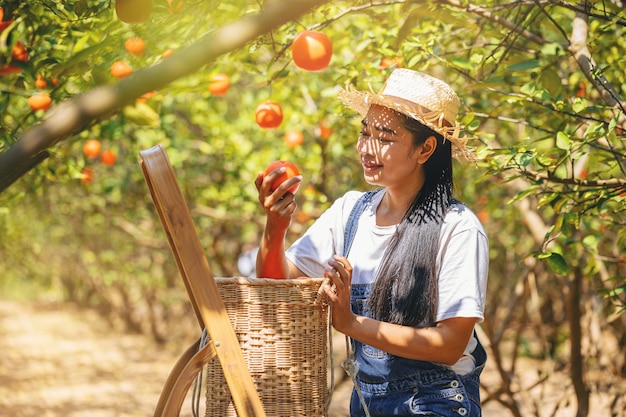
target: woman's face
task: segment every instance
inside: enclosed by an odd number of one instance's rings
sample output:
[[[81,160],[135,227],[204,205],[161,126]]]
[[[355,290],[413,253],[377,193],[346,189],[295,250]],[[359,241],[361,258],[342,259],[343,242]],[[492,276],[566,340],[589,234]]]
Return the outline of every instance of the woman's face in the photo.
[[[405,128],[399,114],[387,107],[372,105],[362,122],[361,132],[357,144],[357,150],[360,156],[365,179],[369,184],[387,187],[392,189],[397,188],[407,188],[407,190],[413,190],[420,187],[423,181],[423,172],[422,165],[418,163],[418,151],[421,146],[414,147],[412,133]]]

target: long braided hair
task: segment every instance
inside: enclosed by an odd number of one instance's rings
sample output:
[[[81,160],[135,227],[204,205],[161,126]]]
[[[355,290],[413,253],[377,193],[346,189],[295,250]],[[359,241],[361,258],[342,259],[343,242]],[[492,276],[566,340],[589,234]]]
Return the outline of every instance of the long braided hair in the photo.
[[[425,182],[399,224],[381,262],[368,303],[373,317],[383,321],[415,327],[428,327],[434,325],[437,310],[438,290],[437,259],[440,232],[444,217],[452,201],[453,181],[451,143],[433,130],[409,117],[402,115],[404,125],[413,135],[413,144],[416,148],[432,135],[438,140],[436,149],[424,165]]]

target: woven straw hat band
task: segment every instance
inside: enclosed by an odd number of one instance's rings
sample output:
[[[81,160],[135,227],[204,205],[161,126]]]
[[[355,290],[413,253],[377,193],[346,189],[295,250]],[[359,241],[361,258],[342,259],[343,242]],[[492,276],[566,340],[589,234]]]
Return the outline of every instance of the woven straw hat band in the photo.
[[[431,114],[435,113],[432,109],[419,105],[414,102],[400,97],[385,94],[381,96],[391,102],[398,104],[401,108],[406,110],[412,114]],[[438,112],[444,116],[439,121],[442,126],[450,127],[454,125],[446,119],[448,118],[442,112]]]

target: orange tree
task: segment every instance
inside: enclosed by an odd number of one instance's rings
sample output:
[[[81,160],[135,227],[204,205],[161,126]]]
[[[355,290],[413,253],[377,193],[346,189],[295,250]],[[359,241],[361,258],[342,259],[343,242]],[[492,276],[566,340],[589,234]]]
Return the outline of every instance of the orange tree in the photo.
[[[261,227],[253,180],[269,161],[288,158],[300,167],[306,182],[298,192],[299,211],[292,231],[295,238],[332,200],[350,188],[364,186],[353,152],[359,120],[335,101],[337,85],[377,89],[394,65],[427,71],[446,79],[462,96],[461,122],[481,157],[476,166],[457,164],[457,193],[479,214],[489,232],[492,248],[487,319],[482,327],[501,379],[485,398],[502,402],[515,415],[526,415],[539,407],[541,399],[520,397],[526,388],[517,375],[516,358],[525,356],[547,360],[539,372],[548,372],[556,363],[569,369],[581,416],[587,413],[591,392],[583,373],[592,366],[610,374],[624,372],[624,316],[617,313],[625,305],[624,158],[624,11],[614,2],[593,6],[585,2],[544,1],[524,3],[438,1],[310,2],[313,8],[294,12],[295,2],[156,1],[147,22],[130,25],[117,20],[112,2],[39,3],[5,2],[0,49],[2,123],[0,127],[0,224],[7,282],[38,281],[48,290],[61,288],[72,298],[87,301],[128,326],[163,337],[163,324],[185,305],[170,258],[137,163],[137,152],[160,143],[165,145],[193,213],[216,275],[238,274],[236,256],[255,244]],[[324,31],[334,44],[329,68],[315,73],[299,69],[291,60],[291,41],[304,30]],[[276,129],[260,129],[253,114],[259,102],[277,101],[284,111],[282,124]],[[27,103],[41,74],[54,103],[49,111],[32,112]],[[95,138],[118,156],[111,166],[82,155],[83,142]],[[224,95],[211,94],[208,88],[212,74],[228,74],[231,86]],[[132,66],[134,74],[117,82],[109,71],[116,60]],[[285,131],[303,131],[304,143],[290,150],[282,141]],[[146,43],[144,54],[135,56],[124,49],[125,40],[137,37]],[[83,168],[92,169],[92,181],[84,181]],[[604,351],[598,347],[607,341],[618,350]],[[532,385],[550,380],[541,376]]]

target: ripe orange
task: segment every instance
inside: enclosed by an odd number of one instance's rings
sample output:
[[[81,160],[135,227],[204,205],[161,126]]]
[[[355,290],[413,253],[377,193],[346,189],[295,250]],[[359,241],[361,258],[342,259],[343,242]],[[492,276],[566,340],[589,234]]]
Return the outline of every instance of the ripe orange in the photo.
[[[36,88],[41,89],[45,89],[47,85],[47,83],[43,78],[41,75],[37,75],[37,78],[35,84]]]
[[[280,104],[274,101],[268,100],[258,105],[255,112],[256,121],[259,126],[266,129],[277,128],[282,123],[283,117],[283,112]]]
[[[477,212],[476,215],[481,223],[485,224],[489,222],[490,216],[489,212],[488,212],[484,209]]]
[[[386,57],[381,60],[381,61],[379,65],[380,70],[383,70],[389,68],[393,69],[399,67],[400,67],[400,63],[402,62],[402,58],[400,57]]]
[[[116,14],[120,20],[126,23],[131,24],[143,23],[148,19],[152,10],[152,0],[115,0],[115,6]]]
[[[296,220],[301,223],[305,223],[309,221],[312,218],[307,213],[301,210],[296,214]]]
[[[157,94],[157,90],[153,90],[143,94],[136,99],[137,102],[146,103],[147,103],[147,101],[155,95]]]
[[[111,69],[111,73],[114,77],[119,79],[124,78],[132,74],[133,70],[129,65],[122,61],[117,61],[112,64]]]
[[[292,177],[300,175],[299,170],[295,164],[289,161],[277,160],[272,162],[268,165],[263,173],[263,177],[264,177],[280,167],[285,167],[285,172],[275,179],[270,188],[271,191],[273,191],[281,184],[285,181]],[[301,183],[298,184],[290,188],[288,191],[295,195]]]
[[[297,147],[302,145],[304,141],[303,133],[297,130],[290,130],[285,133],[284,138],[284,142],[289,149],[294,149]]]
[[[85,156],[91,159],[98,157],[100,153],[101,149],[101,144],[99,140],[95,139],[90,139],[85,142],[85,143],[83,147],[83,152]]]
[[[316,31],[305,30],[297,35],[292,44],[292,56],[295,64],[302,69],[309,71],[317,71],[325,69],[329,64],[332,57],[332,43],[326,34]]]
[[[181,0],[176,1],[172,0],[167,0],[168,2],[168,10],[170,14],[173,13],[180,11],[182,9],[184,2]]]
[[[90,167],[86,167],[81,170],[81,174],[80,181],[84,183],[88,183],[92,182],[94,174],[93,169],[89,168]]]
[[[321,139],[324,140],[328,139],[331,135],[333,131],[330,127],[329,128],[323,120],[319,125],[316,131],[317,136]]]
[[[3,67],[0,67],[0,75],[6,75],[10,74],[19,73],[22,71],[21,67],[16,66],[11,64],[8,64]]]
[[[13,46],[11,55],[13,59],[18,61],[27,62],[29,57],[28,54],[27,50],[25,46],[21,41],[17,41]]]
[[[131,37],[126,40],[124,45],[126,50],[130,53],[136,56],[142,56],[145,51],[146,45],[144,41],[139,37]]]
[[[110,166],[114,165],[117,159],[116,155],[113,151],[109,150],[104,150],[106,151],[103,151],[100,157],[102,163],[106,165]]]
[[[4,21],[4,13],[3,8],[0,7],[0,33],[13,23],[13,19],[10,19],[6,21]]]
[[[213,75],[209,79],[209,84],[208,88],[211,93],[216,96],[224,96],[228,91],[231,85],[230,81],[230,77],[226,74],[222,73],[218,73]]]
[[[38,92],[28,98],[28,103],[30,107],[33,111],[42,110],[47,111],[51,107],[52,101],[48,93],[42,92]]]

